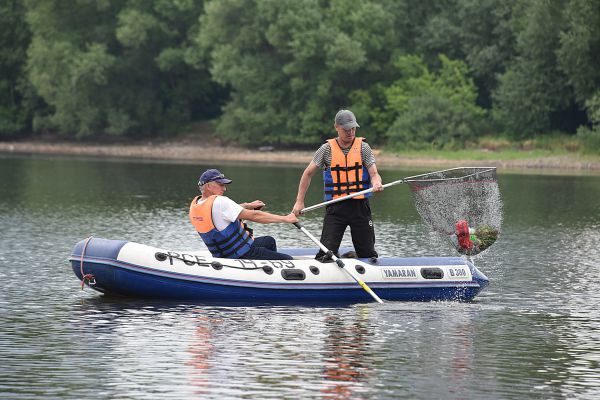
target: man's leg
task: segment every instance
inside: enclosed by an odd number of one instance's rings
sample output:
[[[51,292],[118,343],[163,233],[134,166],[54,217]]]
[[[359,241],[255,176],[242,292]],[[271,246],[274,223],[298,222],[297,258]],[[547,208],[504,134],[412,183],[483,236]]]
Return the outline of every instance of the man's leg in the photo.
[[[356,253],[359,258],[364,258],[379,257],[375,249],[375,235],[370,206],[368,200],[360,200],[355,203],[354,211],[352,209],[352,216],[350,225],[352,240]]]
[[[255,238],[253,243],[249,252],[245,254],[242,258],[248,259],[263,260],[289,260],[294,258],[286,254],[277,252],[276,240],[270,236],[262,236]]]
[[[341,203],[332,204],[326,207],[326,212],[324,217],[321,237],[320,241],[330,251],[337,255],[345,231],[348,224],[345,215],[345,205]],[[315,258],[322,258],[325,254],[320,249]]]
[[[256,247],[260,247],[268,249],[272,251],[277,251],[276,241],[273,237],[269,236],[262,236],[254,238],[254,246]]]
[[[271,250],[264,247],[257,247],[254,243],[249,252],[245,254],[242,258],[248,259],[259,260],[290,260],[294,258],[289,255]]]

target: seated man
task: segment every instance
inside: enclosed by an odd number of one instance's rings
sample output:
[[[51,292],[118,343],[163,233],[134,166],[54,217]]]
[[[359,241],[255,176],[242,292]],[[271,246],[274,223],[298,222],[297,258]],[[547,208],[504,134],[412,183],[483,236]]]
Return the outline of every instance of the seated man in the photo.
[[[268,236],[253,238],[250,231],[245,227],[241,220],[247,220],[259,223],[294,223],[298,221],[294,213],[284,216],[280,216],[258,210],[265,205],[262,201],[256,200],[250,203],[238,204],[224,195],[227,185],[233,182],[216,169],[209,169],[202,174],[198,183],[202,195],[194,198],[190,206],[189,215],[191,222],[214,257],[269,260],[293,259],[289,255],[277,252],[275,238]]]

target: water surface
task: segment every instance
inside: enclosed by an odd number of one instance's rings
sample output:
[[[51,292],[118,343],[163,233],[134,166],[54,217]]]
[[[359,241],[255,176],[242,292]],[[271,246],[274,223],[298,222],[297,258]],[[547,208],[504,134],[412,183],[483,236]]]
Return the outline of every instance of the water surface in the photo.
[[[600,390],[600,177],[499,173],[499,183],[504,202],[504,223],[501,238],[474,261],[492,282],[473,303],[410,303],[394,302],[341,306],[234,306],[158,302],[108,298],[87,288],[83,290],[66,260],[74,243],[90,235],[183,250],[204,247],[187,220],[188,204],[196,192],[196,179],[208,165],[199,165],[18,157],[0,157],[0,358],[0,398],[180,398],[485,399],[599,398]],[[382,256],[454,255],[452,248],[430,234],[414,209],[408,188],[400,184],[373,198],[378,250]],[[267,203],[267,211],[286,214],[292,207],[302,167],[218,165],[234,181],[227,194],[240,202],[261,199]],[[312,246],[311,241],[290,225],[254,225],[256,234],[273,234],[281,247]],[[304,217],[305,227],[318,236],[323,213],[316,211]],[[424,171],[381,170],[386,183]],[[320,177],[315,177],[306,205],[320,203]],[[352,244],[347,234],[343,244]]]

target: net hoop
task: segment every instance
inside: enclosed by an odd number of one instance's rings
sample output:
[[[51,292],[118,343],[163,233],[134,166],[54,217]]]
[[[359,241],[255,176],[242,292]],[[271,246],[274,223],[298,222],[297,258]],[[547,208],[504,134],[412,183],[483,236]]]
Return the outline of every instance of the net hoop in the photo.
[[[496,240],[501,229],[502,217],[502,204],[496,174],[496,167],[457,167],[413,176],[403,179],[404,183],[408,184],[415,200],[415,206],[422,219],[434,231],[450,239],[456,249],[462,254],[475,255],[485,250]]]
[[[496,167],[458,167],[432,172],[422,174],[404,178],[403,181],[408,183],[413,182],[426,182],[449,181],[455,181],[466,180],[472,177],[477,177],[477,175],[488,173],[492,173],[495,178],[496,172]],[[446,177],[438,178],[428,178],[426,177],[438,175],[454,171],[464,170],[472,171],[467,175],[463,175],[455,177],[450,176]],[[490,181],[496,181],[494,179]]]

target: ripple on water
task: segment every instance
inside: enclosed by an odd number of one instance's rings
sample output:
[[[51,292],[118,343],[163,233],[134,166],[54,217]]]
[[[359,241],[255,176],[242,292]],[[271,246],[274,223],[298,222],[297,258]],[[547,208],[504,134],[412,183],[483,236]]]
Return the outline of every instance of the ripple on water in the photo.
[[[82,291],[66,260],[74,243],[90,235],[129,240],[180,250],[204,247],[189,226],[185,210],[190,192],[189,176],[197,177],[197,167],[132,166],[116,163],[62,164],[60,179],[50,176],[62,162],[52,161],[37,168],[27,162],[0,190],[0,275],[2,286],[0,293],[0,398],[319,398],[346,399],[396,398],[493,399],[520,398],[597,398],[600,394],[598,337],[600,292],[600,228],[596,207],[600,185],[590,180],[571,188],[585,188],[585,193],[560,192],[564,181],[528,179],[525,187],[517,177],[505,180],[519,189],[502,193],[508,207],[501,237],[491,248],[473,260],[492,282],[472,303],[407,303],[365,304],[342,307],[311,306],[241,307],[138,301],[104,297],[88,289]],[[455,255],[450,245],[427,231],[409,202],[391,201],[389,195],[373,202],[378,250],[382,256]],[[311,241],[287,225],[257,226],[255,233],[276,235],[280,247],[313,247]],[[321,231],[321,213],[303,216],[305,226],[316,236]],[[269,205],[269,210],[282,213],[292,205],[282,201]],[[244,175],[249,168],[231,166],[227,173]],[[289,174],[297,185],[297,170],[283,170],[282,175]],[[542,197],[552,197],[551,208],[540,209],[544,204]],[[350,234],[345,234],[343,245],[351,245]],[[240,198],[248,193],[232,192]]]

